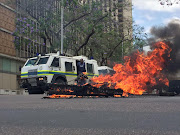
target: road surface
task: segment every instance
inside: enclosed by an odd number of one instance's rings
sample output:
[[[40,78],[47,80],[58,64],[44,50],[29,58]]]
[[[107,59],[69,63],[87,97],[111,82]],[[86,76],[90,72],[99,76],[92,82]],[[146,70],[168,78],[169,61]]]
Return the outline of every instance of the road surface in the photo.
[[[41,99],[44,95],[0,95],[0,135],[69,135],[85,135],[89,134],[94,135],[180,135],[180,96],[174,97],[146,97],[116,98],[97,98],[61,99]]]

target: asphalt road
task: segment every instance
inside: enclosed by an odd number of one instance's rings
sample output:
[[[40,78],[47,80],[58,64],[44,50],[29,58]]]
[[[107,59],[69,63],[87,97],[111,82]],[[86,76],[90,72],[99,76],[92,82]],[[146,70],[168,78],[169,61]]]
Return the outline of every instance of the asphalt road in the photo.
[[[94,135],[180,135],[180,97],[148,97],[114,98],[98,98],[94,99],[90,98],[74,99],[40,99],[44,96],[40,95],[12,96],[0,95],[0,135],[68,135],[85,135],[89,134]]]

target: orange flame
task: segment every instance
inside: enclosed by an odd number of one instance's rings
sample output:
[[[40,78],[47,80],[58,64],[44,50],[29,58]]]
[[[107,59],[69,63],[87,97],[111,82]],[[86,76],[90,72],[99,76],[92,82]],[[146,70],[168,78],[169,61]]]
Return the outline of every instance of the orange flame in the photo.
[[[122,96],[120,95],[114,95],[114,97],[119,98]]]
[[[87,75],[87,72],[81,72],[85,75]]]
[[[57,91],[58,92],[62,91],[60,92],[71,92],[69,93],[75,92],[73,90],[69,89],[65,89],[57,88],[56,92]]]
[[[123,92],[123,96],[128,96],[128,93],[137,95],[141,95],[146,91],[148,86],[155,86],[156,84],[160,82],[166,85],[170,84],[169,83],[168,79],[164,77],[162,73],[160,72],[162,71],[164,66],[165,60],[163,56],[166,55],[168,56],[166,57],[170,57],[170,54],[171,50],[168,45],[163,42],[157,42],[155,45],[156,48],[151,52],[149,52],[147,56],[143,53],[138,51],[131,56],[126,56],[124,65],[120,64],[116,64],[113,69],[117,72],[112,76],[108,75],[103,76],[102,74],[101,76],[92,78],[92,80],[94,84],[92,82],[92,86],[97,87],[99,87],[107,83],[108,87],[113,87],[116,89],[122,89],[124,93]]]
[[[73,98],[77,96],[73,95],[58,95],[54,94],[50,96],[47,97],[52,98]]]

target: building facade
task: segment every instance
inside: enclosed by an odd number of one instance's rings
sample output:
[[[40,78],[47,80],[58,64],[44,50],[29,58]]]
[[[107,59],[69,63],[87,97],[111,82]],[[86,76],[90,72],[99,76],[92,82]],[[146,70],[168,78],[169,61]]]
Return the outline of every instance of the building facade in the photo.
[[[114,28],[116,30],[118,29],[120,33],[124,34],[128,34],[130,31],[132,36],[132,0],[79,0],[81,4],[89,3],[89,4],[93,2],[93,1],[98,2],[101,4],[99,8],[102,9],[103,13],[111,12],[112,15],[109,22],[110,22],[111,28]]]
[[[12,35],[16,27],[15,23],[16,13],[15,6],[13,1],[1,0],[0,1],[0,89],[12,89],[14,90],[19,89],[20,73],[20,69],[24,63],[25,61],[25,59],[20,58],[16,57],[16,50],[14,44],[14,38]]]

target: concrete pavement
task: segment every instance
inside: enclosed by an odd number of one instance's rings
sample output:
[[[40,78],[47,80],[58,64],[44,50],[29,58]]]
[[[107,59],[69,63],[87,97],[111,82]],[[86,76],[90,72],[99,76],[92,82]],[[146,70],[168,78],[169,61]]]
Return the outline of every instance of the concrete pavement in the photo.
[[[23,134],[32,135],[52,135],[50,134],[57,135],[83,135],[87,134],[104,135],[163,135],[180,135],[180,97],[162,97],[154,96],[148,97],[148,96],[124,98],[99,98],[61,99],[41,99],[44,95],[0,95],[0,134],[5,135],[18,135],[16,134],[25,135]]]

